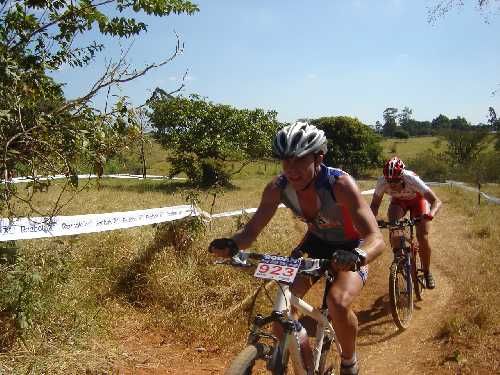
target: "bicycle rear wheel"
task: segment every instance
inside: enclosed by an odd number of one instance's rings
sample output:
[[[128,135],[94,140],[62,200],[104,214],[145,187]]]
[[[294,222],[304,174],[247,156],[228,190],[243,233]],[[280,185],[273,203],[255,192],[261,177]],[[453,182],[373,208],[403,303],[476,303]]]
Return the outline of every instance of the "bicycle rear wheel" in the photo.
[[[409,325],[413,311],[413,291],[411,275],[407,271],[403,260],[399,262],[393,262],[390,268],[389,285],[389,292],[391,312],[394,321],[398,328],[402,330],[406,329]]]

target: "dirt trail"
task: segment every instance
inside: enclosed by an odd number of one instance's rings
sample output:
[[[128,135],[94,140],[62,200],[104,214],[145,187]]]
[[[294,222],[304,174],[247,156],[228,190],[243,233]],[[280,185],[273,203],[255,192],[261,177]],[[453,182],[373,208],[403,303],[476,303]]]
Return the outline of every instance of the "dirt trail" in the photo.
[[[461,249],[460,236],[449,232],[453,229],[457,230],[462,227],[463,219],[459,217],[440,220],[439,216],[433,223],[431,233],[433,271],[437,285],[436,290],[424,290],[423,301],[417,302],[410,327],[405,332],[399,332],[392,320],[388,307],[388,268],[392,259],[392,253],[388,250],[371,265],[368,284],[354,307],[359,320],[358,351],[362,369],[361,373],[366,375],[375,374],[455,374],[454,370],[443,362],[443,354],[439,342],[436,338],[446,316],[447,307],[453,296],[454,289],[451,281],[440,267],[446,259],[446,249]],[[210,348],[187,348],[165,342],[165,335],[158,332],[143,332],[140,337],[128,337],[124,343],[124,351],[130,353],[117,368],[118,372],[126,374],[222,374],[231,356]],[[441,236],[440,233],[447,233],[447,237]]]

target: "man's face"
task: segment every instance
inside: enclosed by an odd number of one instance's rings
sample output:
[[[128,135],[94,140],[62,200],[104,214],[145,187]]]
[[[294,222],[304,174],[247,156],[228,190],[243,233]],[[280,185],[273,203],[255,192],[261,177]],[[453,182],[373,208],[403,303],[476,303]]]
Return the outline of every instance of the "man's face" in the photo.
[[[386,181],[389,185],[391,189],[391,190],[400,191],[404,188],[403,187],[402,179],[398,178],[394,179],[390,179],[386,178]]]
[[[282,164],[284,173],[287,179],[295,190],[301,190],[307,187],[307,186],[315,175],[314,173],[315,167],[315,159],[318,165],[321,161],[321,155],[316,156],[312,154],[309,154],[299,158],[294,157],[282,160]]]

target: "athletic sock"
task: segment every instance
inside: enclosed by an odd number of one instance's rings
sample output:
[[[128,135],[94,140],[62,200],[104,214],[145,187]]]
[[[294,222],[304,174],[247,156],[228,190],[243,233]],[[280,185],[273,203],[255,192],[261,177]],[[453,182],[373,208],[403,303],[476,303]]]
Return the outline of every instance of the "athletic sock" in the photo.
[[[353,358],[348,359],[342,358],[341,361],[342,365],[345,366],[350,366],[354,365],[357,361],[357,357],[355,352],[352,357]]]

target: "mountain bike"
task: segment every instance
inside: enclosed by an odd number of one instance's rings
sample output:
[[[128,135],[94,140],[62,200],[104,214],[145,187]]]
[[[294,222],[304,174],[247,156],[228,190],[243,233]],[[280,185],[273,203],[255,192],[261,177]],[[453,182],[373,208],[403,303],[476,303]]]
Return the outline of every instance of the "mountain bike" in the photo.
[[[328,291],[334,280],[334,274],[329,271],[330,259],[312,259],[296,258],[243,251],[240,251],[230,259],[217,262],[241,268],[255,267],[254,277],[276,281],[278,288],[270,315],[264,316],[257,313],[251,325],[246,346],[233,360],[225,374],[230,375],[249,375],[257,372],[257,362],[263,362],[266,373],[277,375],[290,373],[288,367],[291,360],[295,375],[333,375],[340,362],[341,347],[338,342],[332,325],[328,318],[328,312],[326,300]],[[314,307],[293,294],[289,288],[297,274],[314,277],[325,276],[326,281],[321,308]],[[316,331],[311,348],[313,369],[307,370],[304,365],[299,334],[302,325],[291,314],[291,306],[295,306],[297,310],[313,319],[316,323]],[[272,330],[273,324],[278,324],[283,333],[279,338]],[[331,347],[336,346],[338,357]]]
[[[422,292],[425,287],[424,275],[419,255],[418,244],[414,236],[414,230],[415,224],[421,219],[417,218],[413,219],[405,218],[394,222],[378,221],[379,228],[388,228],[390,233],[391,238],[396,238],[399,243],[398,247],[393,247],[394,258],[390,267],[389,280],[389,292],[391,312],[394,321],[399,329],[404,330],[408,327],[412,317],[414,308],[413,291],[418,302],[422,299]]]

